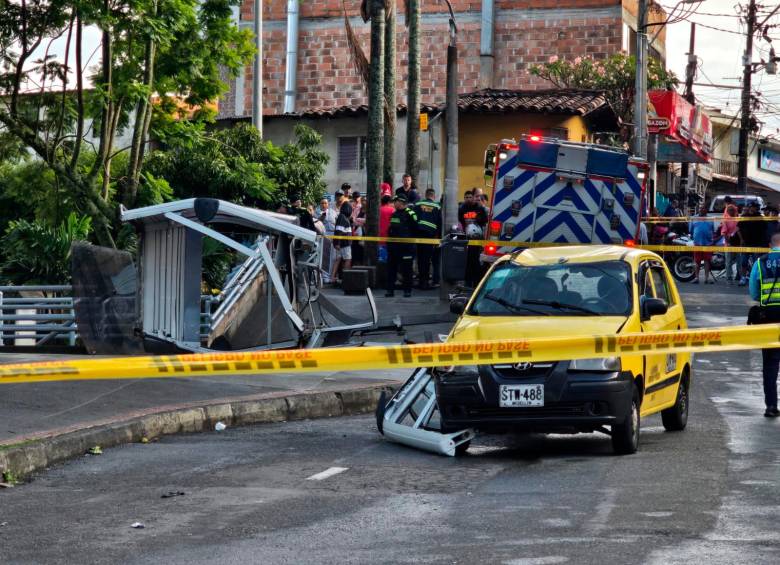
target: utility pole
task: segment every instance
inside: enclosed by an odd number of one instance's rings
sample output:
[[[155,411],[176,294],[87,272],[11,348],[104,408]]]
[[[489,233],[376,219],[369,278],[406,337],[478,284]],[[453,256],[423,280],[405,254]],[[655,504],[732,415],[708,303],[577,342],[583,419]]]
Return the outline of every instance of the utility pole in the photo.
[[[648,139],[647,128],[647,46],[647,0],[639,0],[638,5],[637,25],[636,72],[635,84],[634,137],[634,155],[643,159],[647,159],[647,143]]]
[[[450,42],[447,48],[446,73],[446,144],[445,167],[444,206],[443,222],[446,231],[457,222],[457,206],[459,181],[458,176],[458,162],[459,158],[458,143],[458,95],[457,30],[454,19],[450,19]]]
[[[747,18],[747,38],[746,47],[743,57],[743,78],[741,108],[741,124],[739,138],[738,177],[738,191],[747,193],[748,159],[748,150],[751,116],[751,99],[753,64],[752,65],[753,36],[755,31],[756,17],[756,5],[755,0],[750,0]]]
[[[263,17],[262,16],[263,4],[262,0],[254,0],[254,27],[256,51],[253,69],[253,88],[252,111],[252,123],[259,133],[262,138],[263,134],[263,100],[262,91],[263,87],[262,68],[263,49],[262,42],[263,33],[262,28]]]
[[[695,34],[696,24],[691,21],[690,28],[690,33],[688,59],[688,63],[686,69],[686,77],[684,97],[690,104],[695,104],[695,98],[693,92],[693,86],[695,78],[697,66],[697,59],[695,55]],[[681,164],[681,171],[679,192],[680,204],[683,211],[683,215],[687,215],[687,194],[689,175],[689,169],[690,165],[686,162]]]
[[[445,180],[444,186],[443,203],[442,234],[446,235],[457,221],[458,191],[459,186],[458,171],[459,161],[458,138],[458,71],[457,28],[452,8],[449,1],[447,0],[448,7],[450,12],[449,27],[450,35],[446,63],[446,107],[445,111],[446,125]],[[451,286],[446,280],[442,280],[440,291],[440,299],[447,299]]]

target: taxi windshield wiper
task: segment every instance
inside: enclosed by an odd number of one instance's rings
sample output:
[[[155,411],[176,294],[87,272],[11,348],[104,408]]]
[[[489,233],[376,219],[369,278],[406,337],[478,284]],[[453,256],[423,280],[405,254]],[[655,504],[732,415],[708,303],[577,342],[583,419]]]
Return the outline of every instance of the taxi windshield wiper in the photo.
[[[483,298],[493,301],[499,304],[509,310],[514,312],[525,311],[540,315],[551,315],[547,312],[545,312],[531,308],[525,307],[512,303],[501,297],[493,295],[489,293],[483,296]]]
[[[588,308],[576,305],[568,304],[553,300],[523,299],[522,304],[529,304],[550,306],[558,310],[567,309],[581,312],[593,315],[600,315],[602,314]]]

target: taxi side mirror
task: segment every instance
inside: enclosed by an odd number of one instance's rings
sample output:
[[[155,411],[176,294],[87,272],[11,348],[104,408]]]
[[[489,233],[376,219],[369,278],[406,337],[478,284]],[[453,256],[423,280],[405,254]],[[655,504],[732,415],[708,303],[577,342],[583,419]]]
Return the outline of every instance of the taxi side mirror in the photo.
[[[641,310],[641,318],[643,322],[650,319],[654,316],[666,314],[669,305],[663,299],[655,298],[646,298],[642,301]]]
[[[450,302],[450,312],[454,314],[459,315],[463,314],[466,308],[468,301],[468,297],[459,296],[454,298]]]

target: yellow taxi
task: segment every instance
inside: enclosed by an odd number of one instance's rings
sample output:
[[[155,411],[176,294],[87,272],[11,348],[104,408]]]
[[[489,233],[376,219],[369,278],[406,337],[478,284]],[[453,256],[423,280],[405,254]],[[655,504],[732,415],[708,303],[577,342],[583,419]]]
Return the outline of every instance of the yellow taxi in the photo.
[[[684,430],[688,418],[691,357],[688,353],[629,355],[570,361],[563,356],[558,362],[485,365],[435,371],[436,391],[443,432],[472,427],[486,432],[529,431],[549,433],[571,433],[601,431],[610,435],[615,453],[630,454],[638,449],[641,418],[660,412],[666,430]],[[486,275],[470,299],[453,300],[451,310],[461,315],[448,337],[448,342],[563,336],[650,332],[688,328],[678,289],[662,259],[654,253],[629,247],[588,245],[528,249],[501,257]]]

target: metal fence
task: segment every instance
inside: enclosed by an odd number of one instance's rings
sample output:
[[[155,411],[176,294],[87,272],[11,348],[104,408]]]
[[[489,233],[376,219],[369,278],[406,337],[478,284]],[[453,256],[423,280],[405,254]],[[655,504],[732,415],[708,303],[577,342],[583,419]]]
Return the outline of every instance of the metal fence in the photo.
[[[63,345],[76,346],[78,338],[78,330],[76,325],[71,285],[25,285],[23,286],[0,286],[0,346],[28,346]],[[201,338],[207,338],[211,326],[214,309],[220,302],[214,297],[205,294],[201,299]]]

